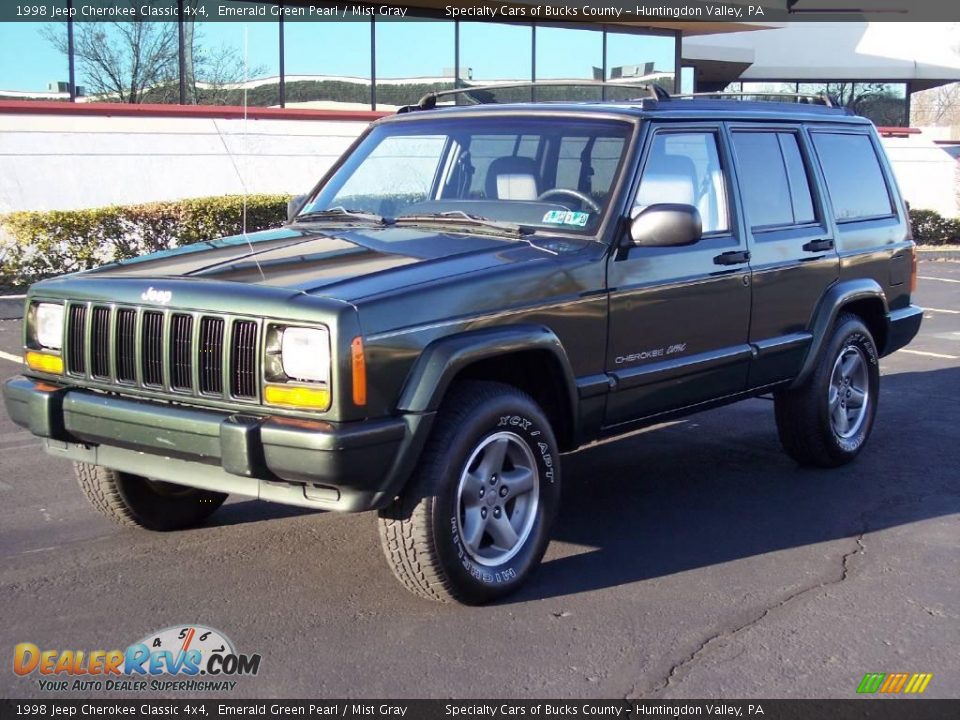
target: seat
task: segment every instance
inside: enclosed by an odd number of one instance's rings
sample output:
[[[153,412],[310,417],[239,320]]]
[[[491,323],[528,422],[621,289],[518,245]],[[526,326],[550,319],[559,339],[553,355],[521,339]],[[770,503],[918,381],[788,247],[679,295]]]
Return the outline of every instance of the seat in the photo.
[[[486,198],[493,199],[527,201],[532,201],[537,199],[539,195],[537,178],[538,168],[536,161],[532,158],[517,156],[506,156],[494,159],[490,164],[487,173],[485,184]]]

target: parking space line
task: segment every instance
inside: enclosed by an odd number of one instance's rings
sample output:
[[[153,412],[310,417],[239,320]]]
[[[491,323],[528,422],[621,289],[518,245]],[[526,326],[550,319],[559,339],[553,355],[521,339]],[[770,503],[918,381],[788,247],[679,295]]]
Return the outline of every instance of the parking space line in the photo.
[[[901,349],[899,352],[941,359],[956,360],[960,360],[960,356],[930,352],[908,349]]]
[[[960,314],[960,310],[942,309],[937,308],[923,307],[924,311],[935,312],[933,313],[956,314]]]
[[[956,283],[960,284],[960,279],[944,278],[929,276],[918,276],[918,279],[924,280],[937,281],[951,283]]]
[[[2,359],[19,364],[22,364],[22,358],[19,356],[4,352],[5,351],[0,351],[0,359]]]

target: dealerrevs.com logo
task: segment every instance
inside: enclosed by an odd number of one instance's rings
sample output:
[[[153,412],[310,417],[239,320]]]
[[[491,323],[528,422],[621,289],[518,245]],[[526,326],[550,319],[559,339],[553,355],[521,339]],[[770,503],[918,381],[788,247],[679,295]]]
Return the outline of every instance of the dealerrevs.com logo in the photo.
[[[236,677],[255,676],[259,672],[261,659],[260,654],[241,654],[224,634],[214,629],[197,625],[172,626],[151,634],[121,650],[98,650],[42,649],[35,644],[27,642],[15,645],[13,667],[16,675],[35,678],[40,690],[53,692],[72,691],[136,692],[147,691],[232,691],[237,683]]]

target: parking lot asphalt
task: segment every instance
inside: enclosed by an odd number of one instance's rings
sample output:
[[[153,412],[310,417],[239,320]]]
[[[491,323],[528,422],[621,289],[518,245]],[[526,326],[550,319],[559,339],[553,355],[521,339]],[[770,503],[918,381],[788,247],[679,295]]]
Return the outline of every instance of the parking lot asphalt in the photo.
[[[10,669],[14,644],[30,641],[45,649],[120,649],[162,627],[199,623],[222,630],[242,652],[263,655],[259,675],[241,680],[230,697],[651,698],[852,697],[866,672],[930,672],[927,697],[960,697],[960,263],[921,262],[918,304],[928,308],[920,335],[908,348],[882,360],[881,402],[872,440],[856,463],[834,471],[800,469],[779,450],[769,399],[750,400],[569,454],[563,461],[564,501],[544,565],[520,593],[493,607],[440,606],[413,598],[393,579],[379,548],[374,514],[325,514],[233,498],[200,529],[173,534],[117,529],[85,503],[68,463],[45,456],[38,441],[0,412],[0,647],[0,697],[53,697]],[[20,321],[1,321],[0,379],[18,373]],[[112,695],[87,692],[57,697]]]

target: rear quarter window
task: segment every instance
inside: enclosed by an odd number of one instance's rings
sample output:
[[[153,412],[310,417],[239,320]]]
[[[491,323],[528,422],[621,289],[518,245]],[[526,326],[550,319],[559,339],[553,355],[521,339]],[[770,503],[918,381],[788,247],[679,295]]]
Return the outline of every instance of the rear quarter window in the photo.
[[[893,215],[893,210],[889,192],[875,148],[869,136],[862,134],[814,132],[812,138],[825,179],[834,210],[835,219],[839,222],[851,221]]]

